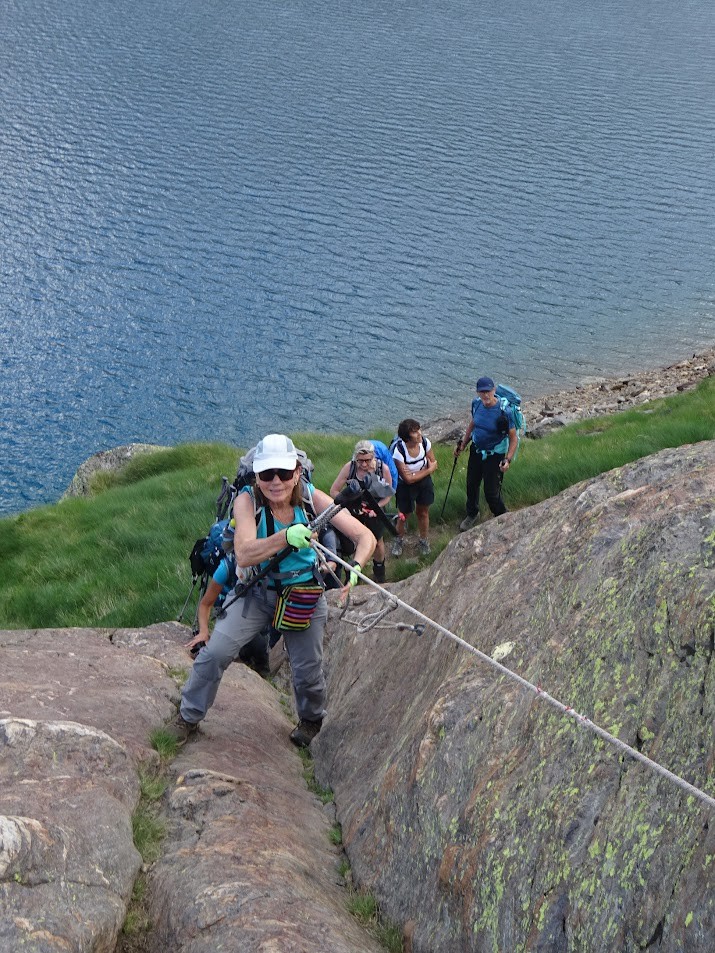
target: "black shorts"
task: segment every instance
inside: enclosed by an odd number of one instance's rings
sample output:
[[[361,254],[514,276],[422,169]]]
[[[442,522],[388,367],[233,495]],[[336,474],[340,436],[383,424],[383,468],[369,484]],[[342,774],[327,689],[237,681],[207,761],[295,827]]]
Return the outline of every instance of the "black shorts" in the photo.
[[[433,482],[431,476],[427,476],[418,482],[411,484],[406,484],[402,481],[399,481],[395,495],[398,509],[401,513],[408,515],[413,512],[415,504],[420,505],[429,506],[434,503],[435,494]]]

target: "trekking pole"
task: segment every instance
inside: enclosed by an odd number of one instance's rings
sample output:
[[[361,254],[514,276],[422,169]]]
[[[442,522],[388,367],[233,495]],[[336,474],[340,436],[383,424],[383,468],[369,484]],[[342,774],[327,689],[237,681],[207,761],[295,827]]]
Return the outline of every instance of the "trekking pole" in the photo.
[[[442,520],[444,513],[449,492],[451,487],[452,481],[458,460],[458,456],[455,456],[453,465],[448,485],[440,515],[440,520]],[[461,443],[461,438],[458,438],[456,447],[458,448]]]
[[[393,521],[386,515],[383,509],[378,503],[374,496],[367,489],[363,489],[362,495],[365,502],[373,511],[377,519],[382,523],[392,536],[396,536],[397,534]]]
[[[364,489],[358,480],[349,480],[344,489],[337,494],[333,502],[320,514],[308,523],[308,528],[315,532],[319,532],[339,512],[362,495]],[[278,568],[281,561],[294,551],[293,547],[287,546],[270,559],[265,567],[254,574],[248,581],[238,583],[234,590],[233,594],[224,601],[221,612],[217,614],[217,618],[223,618],[227,608],[248,592],[253,585]]]
[[[177,622],[181,622],[196,585],[199,576],[195,576],[192,581],[191,587],[181,611],[177,619]]]

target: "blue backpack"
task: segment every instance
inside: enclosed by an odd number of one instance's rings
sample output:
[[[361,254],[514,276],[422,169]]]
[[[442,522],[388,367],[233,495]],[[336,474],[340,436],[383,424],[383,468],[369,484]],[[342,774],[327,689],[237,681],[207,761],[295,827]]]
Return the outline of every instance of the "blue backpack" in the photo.
[[[375,454],[378,459],[382,461],[383,465],[387,466],[390,472],[392,479],[392,484],[393,490],[396,489],[399,477],[396,465],[389,448],[386,444],[378,440],[370,439],[375,450]]]
[[[229,522],[228,518],[214,522],[206,537],[197,540],[189,557],[191,567],[194,578],[206,575],[209,579],[219,566],[226,553],[223,546],[224,532]]]
[[[526,424],[524,415],[522,411],[522,398],[516,391],[505,385],[499,384],[496,389],[496,395],[499,399],[503,410],[507,407],[512,411],[518,440],[526,434]]]

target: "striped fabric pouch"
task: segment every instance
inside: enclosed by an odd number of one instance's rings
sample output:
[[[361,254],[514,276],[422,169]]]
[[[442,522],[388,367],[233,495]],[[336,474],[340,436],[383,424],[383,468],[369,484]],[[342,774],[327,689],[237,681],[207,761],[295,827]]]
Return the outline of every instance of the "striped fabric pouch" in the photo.
[[[272,624],[276,630],[292,632],[304,630],[308,628],[320,598],[323,593],[323,588],[316,584],[298,584],[284,588],[277,600]]]

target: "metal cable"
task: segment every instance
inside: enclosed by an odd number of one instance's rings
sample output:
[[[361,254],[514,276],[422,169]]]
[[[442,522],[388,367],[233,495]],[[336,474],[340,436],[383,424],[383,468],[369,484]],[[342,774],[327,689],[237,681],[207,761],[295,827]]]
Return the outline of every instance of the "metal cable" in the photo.
[[[398,607],[405,609],[422,620],[427,625],[431,626],[508,678],[516,682],[556,709],[574,720],[576,724],[591,731],[599,737],[633,759],[645,765],[659,775],[666,778],[697,799],[715,810],[715,798],[630,746],[573,709],[552,696],[539,685],[535,685],[470,644],[455,634],[394,595],[383,590],[381,586],[331,552],[320,544],[314,541],[311,545],[325,553],[349,570],[358,574],[359,578],[381,593],[382,597],[388,600],[388,607],[365,618],[378,617],[366,628],[361,630],[358,623],[358,631],[366,631],[374,626],[389,612]],[[397,623],[398,628],[404,627]]]

